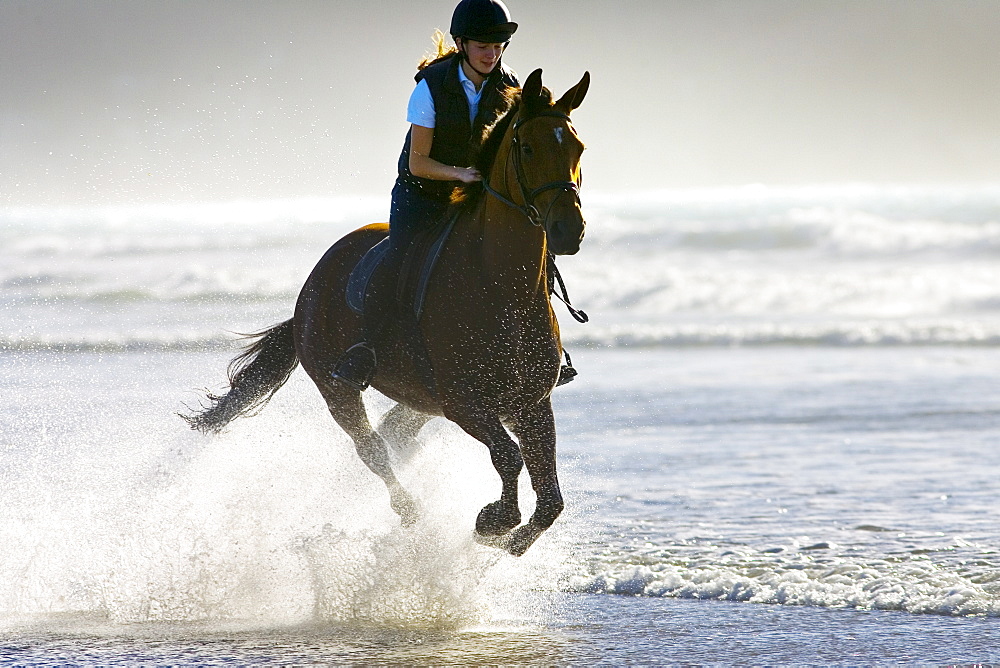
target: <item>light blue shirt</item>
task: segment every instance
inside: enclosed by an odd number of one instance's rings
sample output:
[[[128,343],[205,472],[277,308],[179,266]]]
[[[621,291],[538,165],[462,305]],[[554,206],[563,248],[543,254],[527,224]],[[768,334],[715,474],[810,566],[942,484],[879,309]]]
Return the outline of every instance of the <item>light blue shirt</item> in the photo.
[[[426,80],[420,80],[410,96],[407,111],[407,119],[409,123],[429,128],[435,128],[435,111],[433,98]],[[470,122],[474,122],[485,85],[477,91],[474,84],[464,73],[463,68],[459,65],[458,72],[459,80],[467,97],[470,114]]]

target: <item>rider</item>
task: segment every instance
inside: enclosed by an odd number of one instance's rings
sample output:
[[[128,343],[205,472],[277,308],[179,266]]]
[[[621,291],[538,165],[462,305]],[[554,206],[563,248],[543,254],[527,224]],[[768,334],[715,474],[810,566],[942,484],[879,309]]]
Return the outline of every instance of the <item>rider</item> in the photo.
[[[438,55],[422,62],[415,78],[417,84],[409,100],[407,118],[410,126],[398,164],[398,176],[393,188],[389,224],[389,249],[379,270],[382,282],[389,280],[394,287],[407,249],[419,232],[441,219],[447,211],[452,191],[457,184],[481,181],[481,175],[471,164],[473,139],[505,109],[508,89],[520,86],[516,76],[501,64],[501,57],[517,27],[502,0],[461,0],[454,11],[449,29],[456,46],[446,49],[441,33],[436,34]],[[375,341],[384,317],[385,309],[380,315],[367,313],[364,317],[364,341],[351,346],[337,363],[332,374],[334,379],[359,391],[366,390],[376,369]]]

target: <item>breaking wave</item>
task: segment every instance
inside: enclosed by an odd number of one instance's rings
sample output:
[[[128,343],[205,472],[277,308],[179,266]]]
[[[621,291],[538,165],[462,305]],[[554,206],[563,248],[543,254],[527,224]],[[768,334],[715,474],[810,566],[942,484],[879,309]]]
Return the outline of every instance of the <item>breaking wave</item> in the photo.
[[[576,306],[590,313],[591,323],[583,327],[562,316],[564,338],[573,345],[616,346],[753,345],[998,345],[1000,321],[1000,188],[834,186],[778,189],[760,187],[585,197],[589,233],[579,255],[558,259]],[[330,244],[352,228],[384,218],[382,201],[330,199],[213,205],[0,211],[0,307],[15,326],[2,335],[0,346],[7,349],[105,349],[215,347],[221,329],[254,330],[290,316],[296,296],[310,269]],[[70,329],[66,314],[79,314]]]
[[[891,550],[879,558],[844,551],[842,546],[826,542],[757,551],[742,549],[695,551],[671,554],[649,550],[626,559],[604,558],[568,577],[562,586],[568,591],[633,596],[663,597],[757,603],[780,605],[901,611],[910,613],[958,616],[1000,616],[1000,577],[995,553],[957,538],[950,543],[929,549]],[[889,531],[876,527],[858,527],[858,531]]]

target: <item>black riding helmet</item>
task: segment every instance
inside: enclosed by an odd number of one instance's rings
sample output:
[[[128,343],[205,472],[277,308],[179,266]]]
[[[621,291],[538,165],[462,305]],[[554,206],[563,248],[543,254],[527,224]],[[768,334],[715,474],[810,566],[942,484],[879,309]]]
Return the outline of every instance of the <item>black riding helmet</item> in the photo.
[[[450,32],[453,37],[459,37],[485,43],[505,43],[510,41],[512,34],[517,30],[518,24],[512,21],[508,9],[501,0],[461,0],[454,11],[451,24]]]

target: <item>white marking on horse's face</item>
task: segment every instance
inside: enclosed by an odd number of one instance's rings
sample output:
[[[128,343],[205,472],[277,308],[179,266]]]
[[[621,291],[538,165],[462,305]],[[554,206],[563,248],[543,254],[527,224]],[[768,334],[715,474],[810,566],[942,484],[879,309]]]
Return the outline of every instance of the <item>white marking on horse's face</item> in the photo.
[[[564,130],[562,127],[558,127],[556,128],[555,129],[555,135],[558,142],[561,145],[563,141],[563,134]]]

